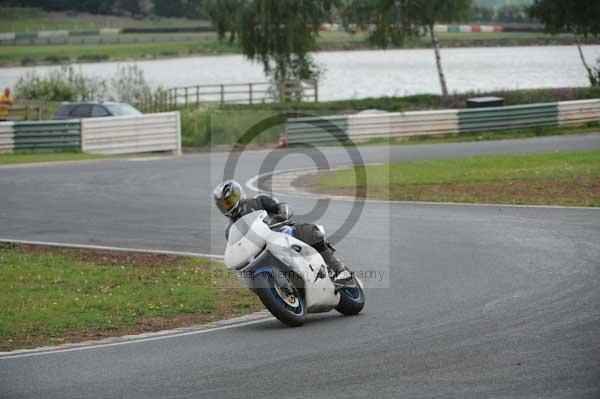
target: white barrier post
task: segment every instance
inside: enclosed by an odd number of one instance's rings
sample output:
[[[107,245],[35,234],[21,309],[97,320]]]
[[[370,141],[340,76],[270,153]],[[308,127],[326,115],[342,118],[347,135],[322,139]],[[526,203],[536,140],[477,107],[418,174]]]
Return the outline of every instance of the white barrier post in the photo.
[[[175,112],[176,116],[176,126],[177,134],[176,132],[177,142],[177,148],[174,152],[175,155],[182,155],[182,149],[181,128],[181,118],[180,113],[181,112],[177,111]]]

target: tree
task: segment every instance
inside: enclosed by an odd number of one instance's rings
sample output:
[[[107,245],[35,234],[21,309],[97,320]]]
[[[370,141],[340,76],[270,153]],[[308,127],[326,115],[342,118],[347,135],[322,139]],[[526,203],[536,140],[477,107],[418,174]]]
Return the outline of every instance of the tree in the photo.
[[[248,58],[262,63],[265,73],[273,79],[277,84],[289,80],[308,79],[318,77],[319,72],[317,67],[312,60],[309,53],[316,49],[316,38],[318,34],[318,28],[324,21],[328,20],[338,0],[248,0],[243,2],[239,12],[239,39],[243,54]],[[279,98],[285,102],[287,98]]]
[[[491,7],[486,7],[477,5],[473,5],[470,10],[470,14],[469,19],[470,21],[483,22],[490,22],[494,20],[495,14],[495,9]]]
[[[156,15],[166,17],[175,17],[194,18],[203,16],[203,12],[202,2],[198,0],[153,0],[153,10]]]
[[[437,69],[443,96],[448,96],[448,90],[442,64],[439,43],[434,27],[437,22],[455,22],[463,20],[467,17],[473,0],[408,0],[409,10],[409,15],[415,20],[418,25],[426,27],[430,36],[435,55]]]
[[[238,27],[238,20],[237,22],[238,11],[242,4],[242,0],[206,0],[204,3],[204,7],[206,12],[216,29],[220,40],[224,39],[228,31],[230,33],[229,42],[233,44]]]
[[[531,22],[528,17],[528,7],[524,5],[507,4],[507,5],[500,7],[497,11],[496,21],[500,22],[515,23],[520,23]]]
[[[596,86],[600,85],[599,76],[599,71],[592,68],[587,62],[581,47],[582,43],[581,38],[600,35],[600,2],[596,0],[536,0],[530,9],[530,15],[542,21],[545,25],[546,31],[553,34],[557,34],[565,30],[572,32],[579,38],[578,49],[581,60],[587,72],[591,85]]]
[[[437,22],[456,22],[467,18],[472,4],[472,0],[355,0],[349,6],[354,9],[351,14],[363,14],[361,24],[366,20],[371,24],[375,24],[375,28],[371,33],[370,37],[371,41],[382,48],[386,48],[390,43],[397,44],[402,42],[407,35],[412,35],[423,31],[418,28],[425,28],[426,32],[430,36],[435,55],[437,69],[443,96],[449,95],[441,60],[441,56],[438,39],[434,27]]]
[[[397,46],[401,45],[405,42],[406,37],[417,32],[411,32],[412,24],[408,19],[408,15],[406,11],[407,0],[353,0],[345,11],[343,16],[344,22],[347,28],[351,25],[358,25],[364,28],[368,28],[370,32],[369,37],[369,41],[374,45],[383,48],[387,48],[392,45]]]

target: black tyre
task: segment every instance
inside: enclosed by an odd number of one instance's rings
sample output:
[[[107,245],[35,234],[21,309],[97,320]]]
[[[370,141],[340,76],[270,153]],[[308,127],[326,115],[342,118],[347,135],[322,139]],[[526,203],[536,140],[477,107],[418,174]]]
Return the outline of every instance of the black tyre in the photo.
[[[285,324],[292,327],[297,327],[302,325],[306,318],[306,312],[304,299],[297,288],[292,283],[287,276],[278,269],[274,267],[270,268],[264,268],[260,270],[254,275],[255,291],[257,295],[266,308],[280,321]]]
[[[340,288],[339,292],[340,294],[340,302],[335,309],[342,314],[346,316],[350,316],[358,314],[363,309],[365,302],[365,297],[362,288],[354,277],[351,283],[344,287]]]

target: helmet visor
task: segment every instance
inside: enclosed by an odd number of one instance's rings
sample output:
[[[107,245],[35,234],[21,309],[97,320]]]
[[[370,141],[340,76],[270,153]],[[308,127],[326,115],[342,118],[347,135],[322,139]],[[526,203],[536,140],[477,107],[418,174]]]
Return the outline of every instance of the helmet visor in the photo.
[[[237,207],[241,198],[241,190],[237,187],[233,187],[230,194],[216,200],[216,204],[218,208],[224,215],[229,216],[233,210]]]

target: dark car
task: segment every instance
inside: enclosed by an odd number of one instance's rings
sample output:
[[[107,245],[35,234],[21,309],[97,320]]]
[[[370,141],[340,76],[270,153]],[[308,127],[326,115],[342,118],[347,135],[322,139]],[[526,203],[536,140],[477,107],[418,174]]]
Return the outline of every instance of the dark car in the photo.
[[[73,119],[77,119],[95,117],[120,116],[133,115],[140,115],[141,112],[129,104],[113,102],[79,102],[65,104],[56,111],[53,117],[54,120]]]

